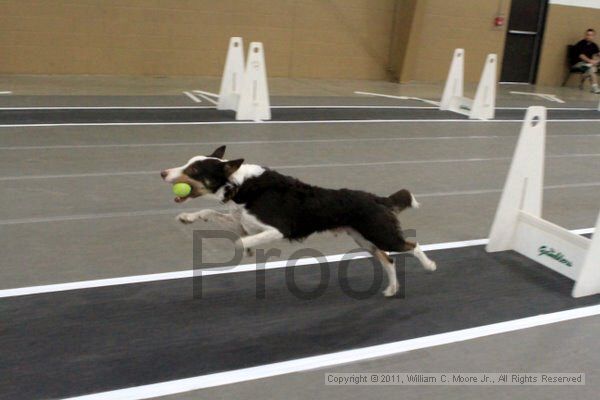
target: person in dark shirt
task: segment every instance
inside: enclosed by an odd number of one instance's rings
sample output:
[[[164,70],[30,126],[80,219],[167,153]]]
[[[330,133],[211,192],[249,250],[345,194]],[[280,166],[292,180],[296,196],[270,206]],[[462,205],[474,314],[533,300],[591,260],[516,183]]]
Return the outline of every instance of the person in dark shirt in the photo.
[[[600,93],[600,89],[598,86],[598,80],[596,75],[600,62],[600,49],[593,40],[595,36],[595,30],[590,28],[586,31],[584,39],[575,44],[575,48],[573,54],[578,56],[572,68],[578,68],[591,79],[592,85],[591,91],[594,93]]]

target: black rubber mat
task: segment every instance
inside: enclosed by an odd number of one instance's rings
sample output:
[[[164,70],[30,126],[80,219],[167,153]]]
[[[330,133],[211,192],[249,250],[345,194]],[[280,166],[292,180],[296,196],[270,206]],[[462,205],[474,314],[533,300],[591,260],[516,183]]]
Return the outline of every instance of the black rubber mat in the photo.
[[[235,121],[235,115],[233,111],[219,111],[215,109],[88,109],[81,110],[66,109],[53,110],[0,110],[0,124],[6,125],[19,124],[56,124],[79,123],[158,123]],[[412,119],[421,120],[427,119],[436,120],[442,119],[463,120],[469,119],[467,117],[456,113],[434,109],[359,108],[293,108],[291,109],[272,109],[272,121],[310,121],[333,120],[408,120]],[[600,112],[595,110],[548,110],[548,119],[600,119]],[[496,110],[496,119],[516,119],[520,120],[524,118],[525,110],[502,110]]]
[[[438,272],[427,273],[418,267],[414,259],[408,258],[405,267],[399,266],[399,275],[405,289],[404,297],[388,299],[378,294],[362,299],[352,298],[342,292],[340,282],[358,290],[364,290],[372,284],[375,269],[365,260],[356,260],[347,271],[346,278],[339,279],[339,266],[334,264],[323,266],[331,273],[328,286],[321,296],[307,300],[296,297],[286,286],[286,269],[269,270],[265,274],[265,297],[256,298],[256,273],[239,273],[204,277],[202,284],[202,298],[192,298],[192,279],[185,279],[80,290],[0,299],[0,399],[28,399],[55,398],[92,393],[230,370],[413,338],[600,303],[600,296],[573,299],[570,295],[571,281],[513,252],[487,254],[481,246],[429,252],[438,263]],[[318,287],[321,271],[317,265],[294,268],[295,282],[305,291]]]

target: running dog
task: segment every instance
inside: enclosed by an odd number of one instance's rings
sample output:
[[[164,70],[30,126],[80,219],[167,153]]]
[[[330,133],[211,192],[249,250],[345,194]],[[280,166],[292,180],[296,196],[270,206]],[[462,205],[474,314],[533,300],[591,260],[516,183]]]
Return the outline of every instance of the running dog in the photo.
[[[408,190],[403,189],[386,198],[362,191],[346,189],[335,190],[310,185],[262,166],[244,163],[244,159],[224,160],[225,145],[215,150],[210,156],[195,156],[183,166],[164,170],[161,174],[162,179],[171,184],[185,182],[193,188],[188,196],[174,198],[177,203],[201,196],[211,197],[229,205],[231,213],[223,213],[208,209],[196,212],[179,214],[177,218],[182,223],[191,223],[199,219],[213,221],[234,232],[240,237],[237,244],[248,250],[280,239],[301,240],[316,232],[331,231],[337,232],[344,231],[350,235],[359,246],[367,250],[381,262],[388,278],[388,285],[382,293],[386,296],[393,296],[398,292],[399,286],[393,261],[386,252],[411,252],[427,271],[434,271],[437,265],[426,256],[417,243],[408,241],[403,238],[397,215],[406,208],[420,206]]]

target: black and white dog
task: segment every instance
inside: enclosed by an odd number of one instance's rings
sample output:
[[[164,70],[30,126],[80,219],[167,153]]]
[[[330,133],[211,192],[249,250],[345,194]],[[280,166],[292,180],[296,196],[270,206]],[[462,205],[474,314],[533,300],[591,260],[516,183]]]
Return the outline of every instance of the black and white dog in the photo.
[[[168,169],[161,172],[161,177],[170,184],[185,182],[193,188],[186,198],[176,197],[174,201],[179,202],[201,196],[209,196],[229,205],[231,213],[223,213],[208,209],[192,213],[178,214],[178,220],[184,223],[191,223],[199,219],[216,222],[240,236],[239,245],[248,250],[279,239],[301,240],[316,232],[331,231],[346,231],[358,245],[372,253],[382,263],[390,283],[383,292],[385,296],[394,296],[399,288],[393,261],[385,252],[411,252],[427,271],[434,271],[437,265],[426,256],[418,244],[404,240],[396,215],[406,208],[419,206],[414,197],[408,190],[403,189],[386,198],[362,191],[343,189],[335,190],[313,186],[258,165],[244,164],[244,159],[224,160],[225,146],[221,146],[208,156],[196,156],[180,167]]]

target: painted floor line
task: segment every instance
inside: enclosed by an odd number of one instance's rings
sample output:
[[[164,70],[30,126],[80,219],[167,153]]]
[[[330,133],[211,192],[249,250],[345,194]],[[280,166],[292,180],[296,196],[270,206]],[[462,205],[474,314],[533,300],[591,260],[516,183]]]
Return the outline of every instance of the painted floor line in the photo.
[[[418,97],[407,96],[395,95],[389,95],[370,92],[357,91],[353,92],[356,94],[370,96],[388,98],[404,100],[412,100],[424,102],[430,104],[434,104],[432,105],[437,106],[432,108],[439,108],[439,102],[432,100],[422,98]]]
[[[181,271],[104,279],[74,282],[8,289],[0,290],[0,298],[14,297],[19,296],[75,290],[98,287],[112,286],[146,282],[151,282],[194,277],[192,269]],[[204,270],[197,270],[196,272],[202,271],[203,276],[219,275],[232,273],[249,272],[256,270],[258,264],[246,264],[242,265],[234,266],[223,268],[215,268]],[[438,250],[479,245],[487,243],[487,239],[480,239],[476,240],[443,243],[428,245],[422,245],[423,251],[432,250]],[[312,258],[305,258],[307,259],[274,261],[265,263],[261,268],[268,269],[275,269],[282,268],[294,265],[299,266],[314,265],[316,261]],[[344,257],[350,256],[350,254],[325,255],[319,262],[338,262]],[[359,259],[369,257],[371,255],[365,252],[359,253],[351,253],[353,259]]]
[[[311,370],[399,354],[411,351],[445,345],[495,335],[589,317],[600,315],[600,305],[594,305],[497,323],[411,339],[332,353],[280,362],[253,367],[145,385],[69,398],[73,400],[135,400],[152,398],[259,379]]]
[[[271,166],[269,168],[283,170],[290,169],[323,168],[356,167],[369,166],[401,165],[420,164],[451,163],[467,163],[476,162],[503,161],[513,159],[510,157],[491,157],[489,158],[444,159],[422,160],[405,160],[374,162],[353,163],[305,164],[291,165]],[[158,174],[157,170],[149,170],[147,171],[127,171],[107,172],[68,174],[32,175],[6,176],[0,177],[0,181],[12,181],[25,180],[48,179],[83,178],[115,176],[142,175]],[[588,154],[582,153],[575,153],[573,154],[550,154],[545,157],[549,159],[576,158],[587,158],[600,157],[600,153],[592,153]]]
[[[508,93],[513,94],[532,96],[536,96],[548,101],[561,103],[565,103],[566,102],[560,99],[555,95],[553,94],[538,93],[532,92],[515,91],[511,91]]]
[[[194,272],[203,276],[208,276],[256,271],[258,264],[245,264],[231,267],[191,270],[186,270],[170,272],[113,278],[34,286],[0,290],[0,298],[5,298],[66,291],[111,286],[187,278],[194,277]],[[468,247],[488,244],[488,238],[462,241],[448,242],[433,244],[425,244],[421,246],[424,251],[432,251]],[[304,258],[306,259],[271,261],[259,266],[266,270],[299,266],[318,265],[313,258]],[[343,254],[325,255],[320,259],[319,263],[327,262],[328,263],[341,261],[343,259],[359,259],[371,257],[370,253],[362,252]],[[584,228],[570,231],[580,235],[594,233],[594,228]]]
[[[55,127],[107,126],[147,126],[208,125],[237,125],[268,124],[283,125],[306,124],[329,124],[368,123],[372,124],[385,123],[488,123],[522,123],[524,119],[488,120],[466,119],[364,119],[358,120],[296,120],[274,121],[209,121],[187,122],[129,122],[107,123],[48,123],[26,124],[0,124],[0,128],[23,128],[28,127],[32,128]],[[596,119],[584,119],[547,119],[546,123],[600,122],[600,118]]]
[[[187,91],[184,91],[183,94],[189,98],[194,102],[197,103],[201,103],[202,101],[193,94]]]
[[[193,92],[209,96],[217,98],[219,98],[219,94],[218,94],[211,92],[200,90],[193,90]]]
[[[214,106],[202,105],[183,105],[179,106],[58,106],[36,107],[0,107],[0,111],[54,111],[71,110],[75,111],[80,110],[162,110],[160,109],[169,110],[205,109],[214,109]],[[187,92],[183,92],[185,95]]]
[[[200,92],[196,92],[196,95],[207,101],[215,106],[217,106],[218,103],[219,102],[209,96]]]
[[[98,213],[78,214],[44,217],[17,218],[0,220],[0,226],[18,225],[40,223],[63,222],[85,220],[116,218],[125,218],[147,216],[167,215],[171,214],[174,216],[181,212],[189,211],[189,209],[178,207],[174,208],[113,212]],[[415,193],[415,197],[422,198],[475,195],[497,193],[501,193],[503,189],[477,189],[475,190],[469,190],[442,192],[422,193]],[[576,188],[599,187],[600,182],[583,182],[581,183],[576,183],[556,185],[549,185],[544,187],[545,190]],[[211,209],[219,211],[227,211],[226,207],[215,207]]]
[[[0,146],[1,151],[72,149],[105,148],[123,148],[185,146],[192,146],[205,145],[209,146],[220,145],[252,145],[275,144],[329,143],[360,142],[401,141],[424,141],[447,140],[476,140],[499,139],[511,139],[515,140],[517,136],[503,135],[472,135],[468,136],[430,136],[408,137],[388,137],[342,138],[320,139],[258,140],[232,141],[196,142],[170,142],[148,143],[83,144],[71,145],[50,145],[28,146]],[[600,134],[550,134],[546,137],[589,138],[600,138]]]
[[[390,95],[370,92],[354,91],[355,94],[378,97],[389,98],[403,100],[414,100],[424,102],[434,105],[438,107],[413,107],[407,106],[407,108],[439,108],[439,102],[437,101],[416,97],[396,95]],[[547,94],[528,92],[511,91],[510,94],[516,94],[538,96],[545,100],[561,103],[565,103],[566,102],[551,94]],[[548,110],[596,110],[596,108],[592,107],[547,107]],[[501,107],[497,106],[496,109],[515,110],[524,110],[529,107]]]
[[[215,106],[187,106],[183,105],[179,106],[168,106],[163,106],[33,106],[11,107],[0,107],[0,111],[21,111],[81,110],[150,110],[163,109],[167,110],[188,109],[198,108],[203,109],[215,109]],[[271,105],[271,109],[418,109],[433,110],[439,108],[439,103],[435,101],[415,97],[401,96],[390,96],[393,98],[426,102],[433,105],[431,106],[389,105]],[[594,111],[598,109],[592,107],[547,107],[547,110],[576,111]],[[200,103],[189,96],[201,95],[210,96],[208,92],[196,91],[191,92],[186,91],[181,93],[183,93],[195,102]],[[505,110],[526,110],[528,107],[497,106],[496,109]]]

